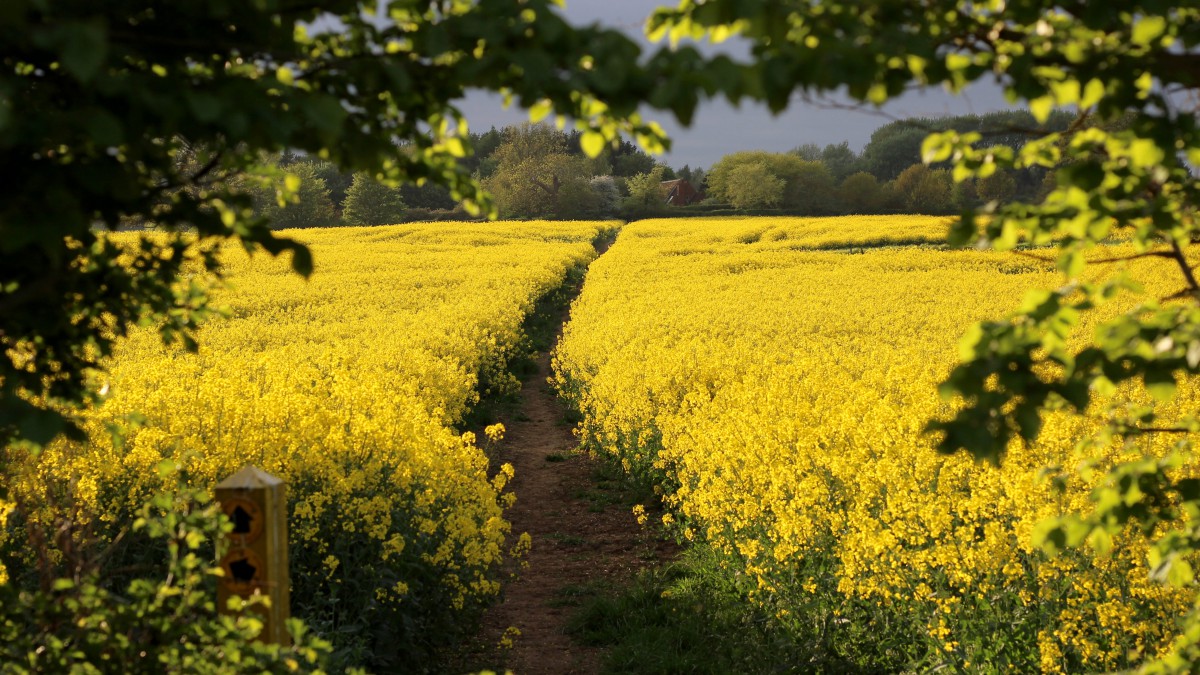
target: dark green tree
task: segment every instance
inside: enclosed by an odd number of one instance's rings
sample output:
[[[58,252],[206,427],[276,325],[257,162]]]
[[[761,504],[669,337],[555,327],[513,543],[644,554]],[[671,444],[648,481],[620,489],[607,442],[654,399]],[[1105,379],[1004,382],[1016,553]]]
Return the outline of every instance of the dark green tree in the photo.
[[[354,174],[340,169],[335,165],[326,161],[315,161],[315,167],[316,175],[324,181],[329,193],[329,197],[335,210],[340,213],[343,207],[347,192],[353,180]]]
[[[987,177],[980,178],[975,182],[976,190],[979,199],[986,202],[993,201],[1001,203],[1006,202],[1012,198],[1017,192],[1017,183],[1010,171],[998,170]]]
[[[866,169],[882,181],[892,180],[909,167],[921,161],[920,151],[921,143],[929,132],[925,129],[902,123],[894,123],[877,128],[864,148],[862,159]]]
[[[329,227],[337,224],[337,217],[326,181],[320,176],[321,162],[301,161],[290,164],[284,169],[297,183],[292,193],[284,194],[276,190],[274,185],[268,183],[261,186],[255,200],[255,212],[264,219],[272,230],[314,227]]]
[[[450,191],[443,186],[430,182],[420,185],[405,182],[400,188],[402,201],[409,207],[433,210],[452,210],[459,204],[451,195]]]
[[[354,175],[353,181],[346,195],[343,211],[343,221],[349,225],[382,225],[402,222],[406,208],[398,188],[387,186],[365,174],[360,173]]]
[[[923,164],[914,164],[903,171],[892,183],[893,187],[902,200],[904,210],[909,213],[928,214],[943,214],[954,211],[953,196],[953,183],[947,170],[932,169]]]
[[[627,177],[650,171],[656,164],[655,159],[633,144],[627,141],[623,141],[609,152],[608,157],[612,167],[612,176]]]
[[[822,157],[822,151],[819,145],[812,143],[805,143],[791,150],[790,153],[806,161],[821,161]]]
[[[874,214],[882,212],[885,208],[885,201],[886,197],[883,191],[883,187],[873,175],[864,171],[860,171],[847,177],[838,188],[838,192],[843,212],[851,214]]]
[[[848,140],[838,144],[827,144],[821,153],[820,160],[829,171],[835,182],[840,183],[852,174],[862,170],[862,162],[860,158],[849,146]]]

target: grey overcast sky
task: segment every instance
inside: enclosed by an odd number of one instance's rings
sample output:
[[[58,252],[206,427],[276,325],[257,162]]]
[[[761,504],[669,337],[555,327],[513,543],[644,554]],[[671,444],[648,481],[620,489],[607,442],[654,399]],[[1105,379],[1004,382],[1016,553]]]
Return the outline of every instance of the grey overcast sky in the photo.
[[[709,167],[726,154],[741,150],[785,151],[806,143],[824,144],[848,141],[854,150],[861,151],[875,129],[890,120],[870,106],[857,110],[834,109],[797,100],[784,112],[775,117],[762,105],[746,103],[737,108],[722,99],[702,103],[689,128],[683,128],[667,113],[648,111],[643,115],[661,123],[673,140],[672,150],[659,159],[672,166]],[[998,86],[980,84],[955,97],[939,89],[909,93],[889,103],[882,111],[892,117],[932,116],[988,112],[1009,108]],[[580,25],[596,22],[604,26],[622,29],[640,42],[644,49],[657,49],[656,45],[645,39],[642,29],[645,20],[657,6],[665,4],[662,0],[567,0],[565,15],[570,22]],[[504,110],[499,97],[475,91],[459,104],[475,132],[527,121],[527,112],[516,108]]]

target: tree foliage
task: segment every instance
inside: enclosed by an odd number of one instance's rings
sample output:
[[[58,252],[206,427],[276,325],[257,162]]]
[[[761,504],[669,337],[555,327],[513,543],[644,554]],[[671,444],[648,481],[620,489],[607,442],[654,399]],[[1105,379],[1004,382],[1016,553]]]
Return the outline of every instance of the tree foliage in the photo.
[[[336,211],[340,212],[348,190],[352,183],[354,174],[340,169],[335,165],[327,161],[315,161],[315,174],[324,181],[329,193],[329,197]]]
[[[807,161],[820,161],[822,158],[822,151],[819,145],[812,143],[805,143],[792,149],[790,153],[795,155],[800,158]]]
[[[615,148],[605,153],[612,166],[612,176],[627,177],[647,172],[653,169],[656,164],[655,159],[633,144],[627,142],[623,142]]]
[[[596,210],[594,216],[604,218],[611,218],[619,213],[622,200],[621,191],[614,176],[595,176],[589,182],[590,187],[595,196]]]
[[[501,216],[523,218],[578,217],[598,211],[599,198],[591,188],[590,180],[593,176],[606,173],[601,167],[603,159],[570,153],[570,138],[549,125],[524,125],[505,129],[505,139],[493,154],[495,169],[482,184],[493,195]]]
[[[405,205],[398,188],[387,186],[365,174],[354,174],[353,182],[347,191],[343,212],[343,218],[348,225],[381,225],[402,222],[405,210]]]
[[[735,204],[742,203],[771,204],[807,214],[824,214],[833,212],[834,183],[829,171],[819,160],[807,160],[800,157],[799,150],[788,153],[772,153],[764,151],[752,151],[736,152],[725,156],[712,167],[707,177],[708,185],[713,197]],[[755,176],[767,179],[767,183],[757,189],[749,183]],[[745,168],[759,164],[764,170]]]
[[[985,78],[999,82],[1013,101],[1024,101],[1037,125],[1010,125],[1017,144],[991,143],[981,130],[943,130],[920,142],[925,162],[952,162],[954,180],[983,179],[1002,169],[1054,171],[1053,187],[1041,199],[985,208],[985,222],[969,210],[951,233],[956,243],[981,243],[1003,251],[1022,245],[1057,246],[1055,259],[1068,283],[1057,289],[1033,293],[1011,317],[974,326],[961,344],[963,359],[944,383],[945,393],[962,401],[954,416],[930,424],[944,452],[964,451],[999,462],[1011,442],[1037,440],[1047,409],[1086,410],[1107,405],[1101,395],[1119,386],[1159,403],[1172,397],[1178,378],[1200,375],[1200,286],[1193,270],[1192,242],[1200,239],[1196,210],[1200,189],[1191,167],[1200,163],[1200,129],[1194,104],[1200,85],[1200,10],[1192,4],[1140,1],[1119,4],[937,0],[917,4],[893,0],[877,3],[684,0],[677,9],[658,11],[649,24],[652,32],[678,37],[740,33],[750,40],[755,92],[776,110],[786,107],[795,91],[827,91],[842,87],[857,101],[879,104],[915,85],[941,85],[960,92],[968,83]],[[1176,468],[1195,462],[1191,441],[1200,424],[1195,410],[1162,418],[1159,405],[1119,403],[1128,398],[1108,399],[1107,428],[1093,443],[1125,443],[1134,451],[1147,434],[1178,434],[1178,454],[1168,458],[1149,457],[1116,467],[1096,493],[1096,511],[1049,524],[1037,536],[1048,552],[1087,542],[1103,554],[1112,544],[1112,536],[1134,523],[1154,539],[1150,562],[1162,579],[1191,584],[1194,575],[1187,556],[1200,548],[1200,488]],[[1137,286],[1110,264],[1091,271],[1085,256],[1111,237],[1129,238],[1139,256],[1171,260],[1178,274],[1179,291],[1167,298],[1137,298]],[[1200,657],[1200,613],[1191,614],[1170,654],[1147,669],[1159,671],[1189,670]],[[1139,305],[1084,333],[1082,317],[1132,291]],[[1055,108],[1072,108],[1072,122],[1063,129],[1050,126]]]
[[[846,177],[838,188],[838,195],[844,209],[850,213],[863,214],[881,213],[886,207],[886,197],[883,187],[872,173],[861,171]]]
[[[952,200],[953,186],[949,172],[943,169],[932,169],[922,164],[914,164],[902,172],[892,183],[892,188],[903,204],[902,208],[907,212],[927,214],[942,214],[951,212],[954,207]]]
[[[863,152],[863,161],[867,170],[881,180],[887,181],[897,178],[905,169],[920,162],[920,145],[929,131],[916,126],[904,123],[894,123],[880,127],[874,131]]]
[[[1010,171],[1004,170],[998,170],[990,175],[979,179],[975,183],[976,192],[979,199],[986,201],[1006,202],[1016,194],[1017,184]]]
[[[786,184],[783,179],[774,175],[764,162],[750,162],[738,164],[718,174],[721,179],[721,195],[738,209],[758,209],[776,207],[782,201]]]
[[[287,194],[278,194],[274,186],[268,183],[260,186],[255,198],[255,212],[264,219],[272,230],[313,227],[329,227],[337,224],[337,216],[327,183],[321,175],[322,164],[310,161],[302,161],[288,164],[286,170],[290,180],[294,182],[294,191]]]
[[[527,125],[506,128],[503,132],[503,140],[488,160],[494,167],[483,184],[495,199],[501,215],[508,217],[533,218],[576,218],[600,212],[601,197],[592,189],[591,178],[608,174],[610,169],[606,156],[602,152],[590,157],[579,147],[581,135],[564,133],[547,124]]]
[[[626,179],[626,188],[629,194],[627,201],[628,205],[635,208],[649,206],[662,203],[666,196],[662,188],[665,167],[659,165],[653,167],[649,170]]]
[[[930,132],[952,130],[961,133],[977,132],[990,145],[1004,145],[1017,150],[1027,139],[1027,131],[1037,129],[1055,131],[1065,130],[1072,120],[1072,114],[1061,110],[1054,110],[1041,124],[1026,110],[992,112],[980,115],[971,114],[934,118],[910,118],[891,122],[876,129],[864,149],[862,158],[865,168],[882,180],[892,180],[908,167],[922,162],[922,143]]]
[[[822,151],[820,159],[832,176],[835,181],[839,183],[852,174],[861,170],[862,160],[849,146],[848,140],[838,144],[828,144]]]

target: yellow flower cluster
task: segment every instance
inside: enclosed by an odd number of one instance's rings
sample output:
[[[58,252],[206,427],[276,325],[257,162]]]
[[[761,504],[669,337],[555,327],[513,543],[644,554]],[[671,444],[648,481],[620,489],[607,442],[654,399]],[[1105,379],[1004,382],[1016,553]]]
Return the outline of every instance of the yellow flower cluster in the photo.
[[[11,502],[6,500],[0,499],[0,545],[7,544],[7,537],[8,519],[15,505]],[[6,565],[0,562],[0,585],[7,584],[9,580],[9,573]]]
[[[1062,284],[1053,264],[1024,256],[901,243],[944,240],[947,220],[926,217],[655,220],[628,225],[610,251],[594,264],[554,358],[558,386],[584,416],[579,431],[586,446],[657,482],[689,538],[702,538],[738,561],[753,599],[782,618],[812,604],[812,595],[825,592],[835,605],[867,607],[914,624],[927,646],[924,657],[1005,667],[1115,669],[1163,647],[1192,594],[1150,581],[1143,542],[1126,536],[1106,559],[1072,554],[1049,560],[1031,546],[1033,527],[1048,517],[1086,508],[1091,485],[1074,475],[1085,455],[1074,447],[1097,423],[1095,419],[1054,413],[1035,447],[1014,444],[1000,468],[936,453],[922,426],[950,410],[935,387],[956,361],[958,338],[972,322],[1002,316],[1019,304],[1026,290]],[[1163,268],[1142,260],[1129,268],[1155,298],[1173,293]],[[1099,467],[1146,452],[1165,453],[1176,439],[1152,439],[1137,447],[1111,447]],[[1040,476],[1051,466],[1066,467],[1067,489],[1061,493]],[[1197,402],[1196,390],[1183,386],[1180,405]]]
[[[164,346],[149,328],[124,339],[111,362],[104,404],[88,414],[88,444],[58,443],[24,469],[12,488],[31,504],[51,485],[68,485],[101,527],[119,528],[149,495],[162,487],[154,467],[164,458],[175,458],[192,484],[211,486],[249,462],[288,481],[293,601],[323,619],[341,613],[337,621],[366,623],[365,635],[436,624],[424,616],[397,619],[403,612],[444,612],[474,604],[498,593],[497,570],[509,526],[502,512],[512,497],[502,493],[512,467],[492,468],[471,434],[454,430],[480,395],[511,393],[521,386],[507,371],[508,361],[527,349],[521,323],[539,297],[561,285],[568,270],[594,259],[593,239],[614,224],[590,222],[432,223],[385,227],[295,231],[288,234],[311,246],[317,266],[310,280],[294,275],[283,260],[249,256],[234,247],[222,252],[228,283],[217,293],[229,316],[202,328],[198,354]],[[108,430],[135,413],[142,418],[115,444]],[[485,432],[494,441],[504,432],[498,424]]]

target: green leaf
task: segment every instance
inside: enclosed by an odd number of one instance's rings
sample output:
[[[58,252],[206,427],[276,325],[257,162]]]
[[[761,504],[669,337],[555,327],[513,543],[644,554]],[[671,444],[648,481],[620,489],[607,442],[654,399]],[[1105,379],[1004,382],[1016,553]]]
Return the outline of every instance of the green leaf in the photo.
[[[1174,557],[1166,563],[1168,564],[1166,579],[1169,584],[1176,587],[1181,587],[1189,585],[1194,581],[1194,575],[1192,566],[1189,562],[1179,557]]]
[[[1131,32],[1131,40],[1133,44],[1141,46],[1148,46],[1154,40],[1163,35],[1166,29],[1166,18],[1162,16],[1144,16],[1135,23]]]
[[[582,134],[580,140],[581,148],[588,157],[596,157],[602,152],[606,142],[604,136],[600,133],[592,130],[588,130]]]
[[[14,413],[11,417],[19,431],[20,437],[42,447],[49,443],[56,437],[67,430],[67,419],[61,414],[52,410],[40,409],[23,400],[5,400],[5,407],[10,409]],[[6,421],[0,418],[0,422]]]
[[[1027,441],[1031,441],[1037,437],[1042,426],[1042,420],[1039,407],[1031,403],[1026,403],[1018,406],[1014,412],[1014,417],[1017,423],[1020,436]]]
[[[1058,264],[1064,275],[1071,279],[1077,278],[1083,271],[1085,264],[1085,258],[1081,251],[1075,249],[1071,249],[1063,252],[1059,259]]]
[[[453,157],[460,158],[465,157],[467,153],[466,147],[462,139],[458,137],[450,137],[445,140],[444,144],[447,150]]]
[[[529,121],[533,124],[537,124],[548,116],[553,110],[553,104],[549,99],[544,99],[539,101],[529,108]]]
[[[1046,519],[1035,524],[1032,535],[1033,545],[1041,549],[1047,556],[1054,558],[1068,547],[1066,530],[1062,522],[1058,519]]]
[[[292,256],[291,264],[294,271],[299,274],[307,278],[312,275],[314,267],[313,258],[310,249],[300,244],[296,244],[291,248]]]
[[[984,330],[982,324],[976,323],[969,327],[960,338],[959,343],[959,357],[960,361],[967,362],[975,358],[978,353],[978,346],[984,335]]]
[[[887,101],[889,97],[888,91],[886,85],[879,83],[875,83],[870,86],[867,92],[866,98],[868,101],[877,105],[881,105]]]
[[[193,115],[201,122],[211,122],[215,121],[220,117],[222,110],[222,100],[215,96],[204,92],[187,92],[186,98]]]
[[[175,461],[169,458],[160,461],[155,466],[155,471],[158,476],[162,478],[165,478],[175,474],[181,469],[180,465]]]
[[[1047,95],[1032,99],[1029,103],[1030,111],[1039,123],[1045,123],[1049,117],[1055,105],[1055,99],[1051,96]]]
[[[972,65],[972,60],[971,55],[953,52],[946,55],[945,60],[945,65],[948,70],[953,71],[961,71],[966,69]]]
[[[331,133],[336,133],[347,115],[347,111],[336,98],[329,97],[322,97],[310,101],[308,108],[308,117],[318,129]]]
[[[1143,374],[1143,381],[1147,390],[1156,400],[1163,401],[1167,401],[1173,398],[1176,392],[1176,382],[1173,373],[1168,370],[1160,368],[1148,369]]]
[[[975,241],[978,232],[977,228],[977,224],[974,212],[966,212],[961,219],[951,224],[948,236],[948,243],[952,246],[958,247],[966,245]]]
[[[671,26],[664,18],[654,15],[648,22],[645,28],[645,34],[647,38],[651,43],[655,43],[661,40],[667,33]],[[659,12],[666,8],[660,8]]]
[[[1100,79],[1091,79],[1085,86],[1079,104],[1079,108],[1090,108],[1099,102],[1105,94],[1105,85]]]
[[[1093,529],[1088,537],[1088,542],[1099,556],[1106,556],[1111,552],[1113,545],[1113,540],[1111,534],[1106,531],[1103,527],[1098,527]]]
[[[1200,501],[1200,479],[1196,478],[1186,478],[1178,481],[1175,486],[1175,489],[1183,500],[1189,502]]]
[[[64,68],[82,82],[90,82],[99,72],[106,58],[108,46],[106,32],[100,26],[89,24],[75,24],[64,29],[63,34],[65,45],[62,52],[62,63]]]
[[[1022,299],[1020,307],[1021,312],[1033,315],[1040,319],[1045,318],[1057,308],[1057,296],[1053,291],[1035,288],[1027,291]]]
[[[1103,376],[1097,376],[1092,381],[1091,386],[1098,395],[1106,397],[1111,396],[1116,393],[1117,389],[1116,385],[1109,379]]]
[[[946,134],[931,134],[926,137],[922,143],[921,150],[922,161],[926,164],[930,164],[943,161],[949,158],[953,151],[953,144]]]
[[[1161,163],[1165,154],[1161,148],[1152,140],[1139,138],[1132,141],[1129,146],[1129,157],[1135,166],[1146,167],[1155,165]]]
[[[118,146],[124,141],[123,129],[118,119],[104,110],[94,110],[89,114],[86,124],[87,131],[93,142],[100,147]]]

